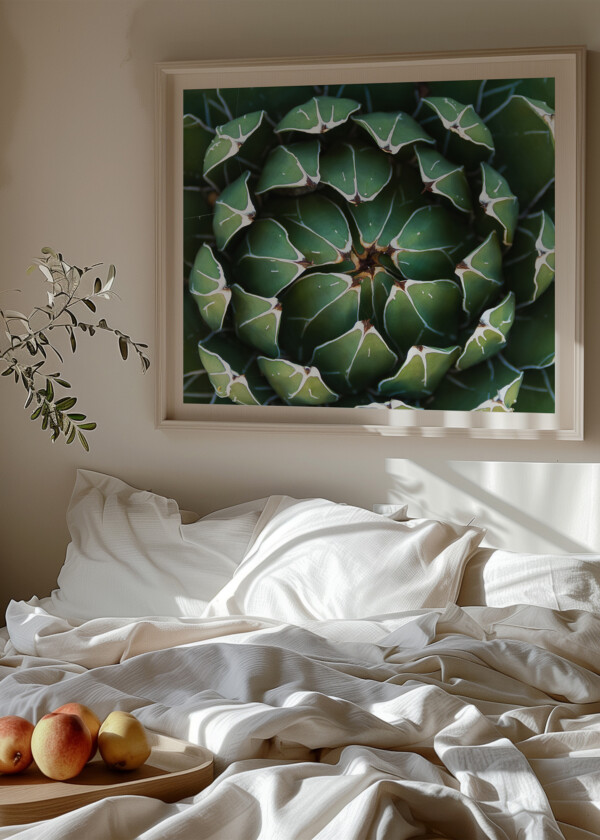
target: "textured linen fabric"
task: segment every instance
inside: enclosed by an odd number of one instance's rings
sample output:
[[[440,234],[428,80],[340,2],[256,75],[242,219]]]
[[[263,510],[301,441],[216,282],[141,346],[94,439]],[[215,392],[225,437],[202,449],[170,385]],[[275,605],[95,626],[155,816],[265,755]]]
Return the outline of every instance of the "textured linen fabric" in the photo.
[[[600,614],[600,555],[584,554],[557,555],[522,553],[480,547],[474,554],[466,566],[457,602],[461,605],[486,605],[496,607],[525,604],[561,610],[585,610]]]
[[[337,504],[323,499],[296,500],[285,496],[272,496],[263,510],[247,553],[230,580],[208,605],[204,615],[250,615],[301,623],[312,620],[364,618],[426,607],[443,606],[456,600],[464,566],[485,534],[481,529],[432,520],[417,519],[401,521],[354,506]]]
[[[40,609],[12,602],[8,626],[13,651],[0,659],[0,694],[4,713],[35,719],[74,698],[93,709],[101,719],[116,707],[133,713],[147,728],[204,745],[215,754],[216,781],[196,796],[170,804],[138,796],[111,797],[48,821],[0,828],[0,840],[17,837],[21,840],[189,839],[224,840],[389,840],[442,837],[478,840],[600,840],[600,617],[580,610],[567,613],[534,607],[429,609],[376,621],[315,622],[309,627],[231,617],[169,620],[98,619],[78,625],[47,615]],[[16,628],[38,651],[37,655],[18,653]]]
[[[46,609],[58,616],[83,620],[105,616],[199,616],[210,600],[230,578],[245,552],[264,504],[263,500],[218,511],[194,522],[189,514],[182,516],[176,502],[151,492],[133,488],[117,478],[86,470],[78,470],[75,485],[67,512],[67,522],[71,538],[57,582],[58,586],[43,603]]]

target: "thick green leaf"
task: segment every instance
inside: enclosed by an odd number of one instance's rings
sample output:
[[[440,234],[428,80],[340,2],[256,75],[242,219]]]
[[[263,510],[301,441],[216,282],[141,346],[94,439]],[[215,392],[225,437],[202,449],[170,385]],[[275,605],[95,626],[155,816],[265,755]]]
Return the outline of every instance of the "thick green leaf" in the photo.
[[[403,364],[394,376],[383,380],[379,384],[379,392],[386,397],[392,396],[418,400],[432,394],[460,354],[461,348],[457,346],[443,348],[418,345],[410,348]]]
[[[407,278],[418,280],[428,280],[453,276],[455,267],[465,249],[466,229],[457,215],[440,206],[429,205],[415,210],[404,225],[399,234],[391,240],[392,258],[395,265]]]
[[[509,292],[498,305],[483,312],[479,323],[465,345],[462,353],[456,364],[457,369],[463,370],[478,364],[499,352],[506,343],[508,334],[514,321],[515,313],[515,300],[513,292]]]
[[[257,405],[265,402],[269,392],[261,391],[261,378],[258,370],[254,370],[253,358],[242,345],[221,336],[215,336],[199,342],[198,351],[203,365],[209,377],[212,386],[219,397],[228,398],[235,403],[247,405]]]
[[[374,200],[349,206],[349,211],[358,229],[361,245],[366,249],[376,244],[378,250],[385,251],[393,238],[404,225],[416,208],[423,205],[422,185],[414,170],[403,165],[398,180],[384,188]]]
[[[485,241],[463,259],[456,267],[456,274],[459,278],[463,289],[463,308],[468,323],[481,312],[497,295],[501,289],[503,284],[502,265],[502,255],[496,234],[492,232]]]
[[[313,362],[321,372],[326,382],[339,393],[345,393],[362,390],[371,384],[378,381],[391,370],[398,360],[397,356],[387,345],[375,327],[367,321],[358,321],[353,328],[340,336],[317,347],[313,355]]]
[[[306,261],[315,267],[342,262],[347,259],[352,248],[352,239],[347,220],[340,208],[324,195],[315,193],[275,204],[275,215],[282,223],[288,232],[291,242],[303,255]]]
[[[523,211],[535,200],[554,185],[555,172],[554,113],[544,102],[515,94],[487,118],[486,122],[494,137],[496,148],[494,165],[508,181],[513,192],[518,198]]]
[[[189,290],[195,301],[203,321],[213,330],[218,330],[222,328],[225,316],[231,297],[231,291],[228,287],[223,268],[215,256],[210,246],[204,244],[198,252],[189,279]]]
[[[468,182],[463,167],[447,161],[437,150],[418,146],[415,150],[423,183],[426,190],[439,195],[448,200],[458,210],[464,213],[470,213],[472,209],[472,201]]]
[[[304,255],[293,245],[284,226],[273,219],[259,219],[252,225],[236,255],[236,275],[241,285],[249,291],[263,297],[274,297],[301,275],[307,265]]]
[[[214,254],[212,247],[204,243],[197,252],[189,278],[190,291],[194,294],[200,294],[205,295],[224,288],[227,284],[224,271],[221,264]]]
[[[316,346],[323,343],[348,330],[355,324],[359,316],[360,288],[349,275],[336,273],[315,273],[301,276],[282,297],[283,311],[281,337],[282,346],[298,360],[308,360]]]
[[[271,129],[266,119],[266,111],[254,111],[218,126],[214,137],[206,151],[203,164],[203,173],[206,181],[218,187],[224,183],[225,164],[233,158],[238,157],[243,159],[243,169],[251,165],[264,154],[266,140],[271,133]]]
[[[555,373],[554,366],[542,369],[531,369],[524,371],[523,380],[514,409],[516,412],[535,413],[555,413]]]
[[[263,166],[256,190],[256,195],[263,194],[273,189],[314,187],[320,182],[319,161],[320,144],[317,139],[301,143],[297,143],[286,146],[277,146],[269,154]]]
[[[533,301],[540,297],[554,280],[555,272],[555,233],[553,221],[547,213],[542,211],[521,221],[516,232],[514,244],[505,261],[506,280],[509,288],[513,290],[519,304]]]
[[[509,409],[517,397],[523,373],[507,363],[501,353],[481,363],[464,371],[450,371],[443,380],[426,406],[427,409],[436,410],[471,411],[480,408],[489,400],[501,400]]]
[[[482,186],[479,198],[479,203],[485,214],[497,223],[502,233],[502,241],[505,246],[512,245],[517,224],[519,209],[518,198],[513,194],[507,181],[503,176],[488,164],[484,162],[481,165]]]
[[[234,323],[238,337],[243,341],[265,354],[275,357],[279,355],[278,340],[281,317],[281,305],[276,298],[264,298],[247,292],[236,284],[232,286]]]
[[[344,143],[321,155],[321,181],[335,190],[347,201],[352,204],[371,201],[378,195],[389,182],[392,176],[392,165],[389,157],[374,147],[356,146],[349,143]]]
[[[346,122],[350,115],[360,109],[360,105],[356,100],[326,96],[312,97],[312,99],[290,110],[274,129],[278,132],[299,131],[314,134],[322,134]]]
[[[223,251],[236,234],[242,229],[252,223],[256,215],[256,211],[250,195],[248,183],[251,172],[247,171],[224,189],[217,199],[215,204],[213,220],[213,229],[218,249]]]
[[[276,393],[284,400],[292,405],[316,406],[329,404],[337,400],[337,395],[325,384],[317,367],[304,367],[288,360],[259,357],[258,362],[262,374]]]
[[[412,147],[414,143],[419,142],[434,144],[435,140],[426,133],[417,121],[402,111],[395,112],[376,112],[361,116],[352,117],[353,121],[362,127],[376,143],[381,150],[394,155],[407,147]]]
[[[437,115],[446,129],[454,133],[462,139],[471,143],[484,147],[487,152],[494,152],[494,144],[492,135],[471,104],[466,105],[450,97],[430,97],[423,100]]]
[[[395,283],[389,295],[384,312],[384,322],[385,332],[395,346],[405,353],[414,345],[431,344],[444,347],[456,341],[461,305],[461,294],[457,283],[451,280],[420,281],[408,280]]]
[[[360,283],[360,299],[359,320],[371,320],[380,332],[384,330],[384,316],[386,303],[394,286],[397,281],[397,277],[382,266],[376,266],[374,270],[357,273],[353,275],[355,282]]]
[[[553,364],[555,356],[555,307],[554,290],[552,286],[548,291],[532,304],[517,308],[515,321],[511,330],[509,340],[503,354],[507,361],[521,369],[534,368],[544,368]]]

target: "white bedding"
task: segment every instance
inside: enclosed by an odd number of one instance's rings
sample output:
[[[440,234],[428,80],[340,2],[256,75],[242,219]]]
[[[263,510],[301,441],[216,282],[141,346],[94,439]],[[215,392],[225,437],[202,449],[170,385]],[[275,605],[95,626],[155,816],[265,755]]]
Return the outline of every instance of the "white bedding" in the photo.
[[[600,617],[584,611],[561,612],[533,606],[426,609],[369,620],[308,621],[305,626],[236,616],[199,619],[98,619],[77,624],[49,615],[37,604],[12,603],[7,616],[9,637],[0,666],[2,712],[36,718],[73,698],[93,708],[100,717],[117,707],[134,712],[147,727],[207,746],[216,756],[217,779],[198,796],[172,805],[139,797],[114,797],[44,823],[0,829],[0,838],[79,840],[145,838],[218,838],[222,840],[353,840],[423,838],[539,840],[600,838]]]

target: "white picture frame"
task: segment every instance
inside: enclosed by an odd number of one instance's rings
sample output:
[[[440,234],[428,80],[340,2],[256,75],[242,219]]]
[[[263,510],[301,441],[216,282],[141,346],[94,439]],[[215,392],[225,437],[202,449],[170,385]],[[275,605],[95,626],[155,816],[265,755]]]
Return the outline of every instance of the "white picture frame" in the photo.
[[[464,436],[475,438],[583,440],[583,329],[584,103],[585,48],[576,46],[545,49],[364,57],[264,60],[175,62],[156,64],[156,203],[157,337],[158,354],[156,400],[156,424],[161,429],[248,429],[345,434]],[[555,148],[556,204],[556,281],[555,328],[556,368],[554,413],[476,411],[402,410],[332,406],[256,405],[186,403],[183,394],[183,95],[185,90],[245,87],[352,84],[430,80],[475,80],[545,78],[554,76],[556,95]]]

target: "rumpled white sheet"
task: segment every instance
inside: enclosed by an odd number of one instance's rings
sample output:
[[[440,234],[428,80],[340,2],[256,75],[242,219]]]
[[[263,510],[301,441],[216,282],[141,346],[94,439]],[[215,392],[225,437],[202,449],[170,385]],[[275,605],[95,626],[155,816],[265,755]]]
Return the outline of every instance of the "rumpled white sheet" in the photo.
[[[22,714],[33,719],[74,698],[104,715],[116,707],[135,712],[147,727],[205,745],[215,753],[218,778],[198,796],[172,805],[139,797],[113,797],[44,823],[0,829],[0,838],[59,840],[191,838],[289,840],[395,840],[438,837],[537,840],[600,838],[600,617],[577,611],[559,612],[533,607],[439,609],[362,621],[318,622],[302,627],[239,617],[179,621],[106,619],[71,626],[46,614],[39,606],[12,603],[6,616],[10,638],[0,662],[0,692],[3,714]]]

